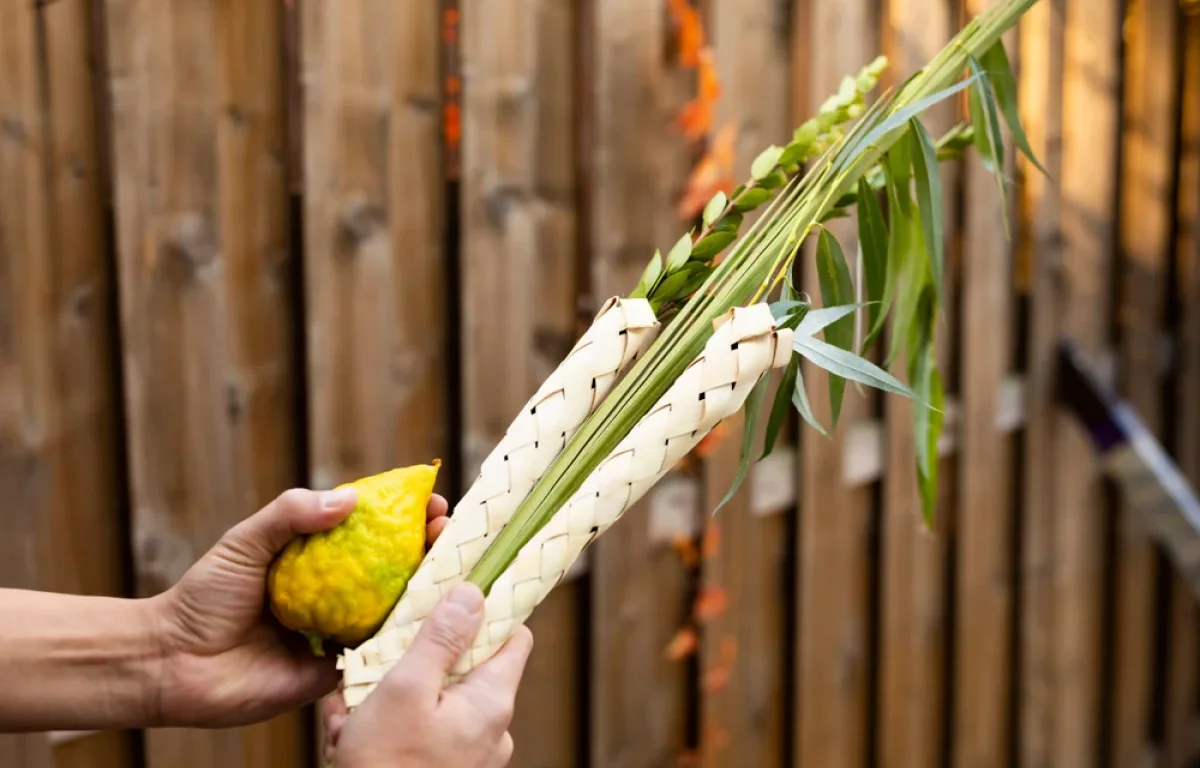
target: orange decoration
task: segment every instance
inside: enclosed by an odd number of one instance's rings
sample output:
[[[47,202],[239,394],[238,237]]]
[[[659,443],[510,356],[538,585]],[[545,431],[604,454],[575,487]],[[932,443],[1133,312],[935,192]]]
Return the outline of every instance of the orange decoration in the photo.
[[[693,609],[693,614],[696,621],[702,624],[711,621],[724,613],[728,606],[728,596],[723,588],[711,586],[702,588],[696,598]]]
[[[697,550],[694,541],[689,537],[680,533],[672,539],[672,545],[676,550],[685,567],[692,568],[696,566],[699,560]]]
[[[705,46],[705,35],[699,11],[686,0],[668,0],[668,10],[677,30],[677,43],[680,63],[684,68],[691,69],[698,66],[700,50]]]
[[[720,529],[718,524],[714,522],[710,522],[706,526],[702,540],[701,549],[701,557],[706,560],[713,558],[719,550],[720,546]]]
[[[691,219],[698,216],[710,199],[720,190],[730,195],[735,187],[733,176],[737,127],[733,124],[727,124],[722,127],[713,140],[710,149],[700,159],[690,174],[677,208],[677,215],[682,219]]]
[[[699,644],[699,639],[694,627],[683,627],[675,634],[664,649],[664,656],[667,660],[676,662],[694,654]]]

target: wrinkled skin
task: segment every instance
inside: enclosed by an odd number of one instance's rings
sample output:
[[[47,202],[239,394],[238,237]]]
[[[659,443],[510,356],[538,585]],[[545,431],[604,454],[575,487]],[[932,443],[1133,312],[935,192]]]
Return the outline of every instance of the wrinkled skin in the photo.
[[[339,679],[334,657],[315,658],[301,637],[281,627],[266,607],[267,572],[274,557],[296,536],[331,529],[353,510],[357,496],[352,489],[320,492],[294,488],[282,494],[257,513],[234,527],[182,577],[175,586],[154,598],[153,614],[162,651],[154,707],[156,724],[195,727],[227,727],[263,721],[315,701],[335,688]],[[432,541],[446,526],[447,500],[435,495],[427,508],[427,540]]]

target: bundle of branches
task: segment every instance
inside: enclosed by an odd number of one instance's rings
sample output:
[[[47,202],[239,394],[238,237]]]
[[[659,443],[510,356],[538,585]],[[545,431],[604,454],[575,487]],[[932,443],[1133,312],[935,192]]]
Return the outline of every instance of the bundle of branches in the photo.
[[[835,426],[847,380],[915,399],[917,475],[926,518],[933,513],[943,394],[933,344],[944,273],[942,203],[937,164],[974,146],[1004,192],[1002,120],[1016,145],[1037,165],[1018,121],[1014,78],[1000,38],[1038,0],[1001,0],[969,23],[926,67],[867,105],[887,62],[879,58],[851,77],[784,146],[770,146],[751,164],[749,180],[728,195],[718,191],[703,210],[701,229],[683,235],[665,256],[656,251],[631,294],[608,301],[575,348],[520,412],[408,585],[392,614],[374,637],[341,657],[347,706],[360,704],[409,646],[424,617],[449,589],[466,578],[487,593],[484,626],[450,678],[459,677],[493,654],[560,581],[574,560],[717,424],[745,407],[747,424],[738,474],[718,509],[735,493],[754,457],[768,456],[790,408],[824,434],[810,407],[799,365],[802,357],[830,374],[831,426]],[[918,118],[926,109],[966,90],[971,120],[935,141]],[[843,250],[823,223],[846,213],[856,206],[864,285],[855,286]],[[815,236],[821,308],[796,289],[790,273],[802,243]],[[771,378],[778,370],[783,379],[768,414],[761,451],[752,444]],[[889,345],[882,368],[864,358],[890,317]],[[902,352],[907,362],[907,385],[886,370]],[[751,228],[740,235],[745,214],[766,206]],[[855,316],[868,331],[856,340]]]

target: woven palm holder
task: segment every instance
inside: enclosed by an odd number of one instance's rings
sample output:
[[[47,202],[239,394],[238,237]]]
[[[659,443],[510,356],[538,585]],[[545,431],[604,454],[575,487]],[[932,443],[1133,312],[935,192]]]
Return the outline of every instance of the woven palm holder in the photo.
[[[448,523],[408,583],[404,593],[380,629],[408,626],[426,616],[446,592],[463,580],[560,452],[572,435],[601,402],[618,379],[651,344],[661,327],[649,303],[643,299],[610,298],[567,356],[519,412],[502,439],[483,462],[476,481],[456,505]],[[362,654],[373,654],[373,639],[355,649],[347,649],[338,660],[340,670],[360,667]]]
[[[790,358],[792,331],[776,328],[769,308],[764,303],[734,309],[719,320],[717,329],[701,353],[584,483],[580,489],[520,551],[517,558],[492,586],[485,603],[484,622],[472,646],[459,661],[447,682],[452,683],[493,655],[563,578],[571,565],[595,539],[606,531],[719,422],[740,410],[755,383],[770,369],[785,365]],[[420,625],[419,621],[408,625],[387,627],[374,637],[369,653],[360,654],[344,673],[344,698],[349,708],[361,703],[410,645]]]

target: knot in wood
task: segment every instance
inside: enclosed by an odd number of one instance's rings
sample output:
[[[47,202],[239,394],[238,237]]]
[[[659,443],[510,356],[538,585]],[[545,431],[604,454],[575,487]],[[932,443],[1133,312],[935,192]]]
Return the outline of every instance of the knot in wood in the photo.
[[[348,200],[342,215],[342,231],[347,238],[356,243],[364,242],[383,229],[385,221],[384,211],[380,205],[366,201],[361,195]]]
[[[194,268],[198,268],[215,260],[219,251],[214,231],[209,220],[199,213],[192,212],[183,214],[177,217],[170,240],[171,249],[184,262]]]

